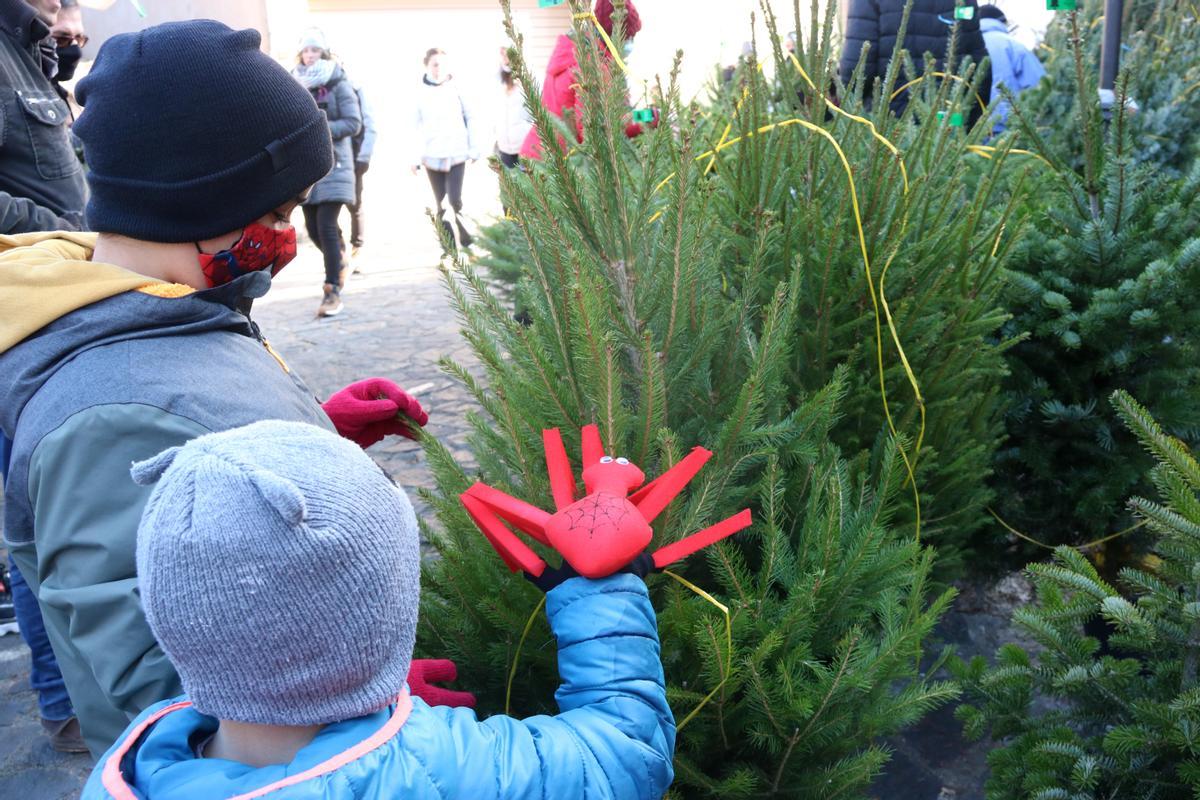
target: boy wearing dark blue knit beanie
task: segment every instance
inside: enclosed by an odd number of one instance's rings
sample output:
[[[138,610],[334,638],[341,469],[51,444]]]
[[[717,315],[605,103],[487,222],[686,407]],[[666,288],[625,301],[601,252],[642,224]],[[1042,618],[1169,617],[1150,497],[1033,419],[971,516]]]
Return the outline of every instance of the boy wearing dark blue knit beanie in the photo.
[[[497,715],[480,722],[469,708],[430,707],[404,684],[414,642],[419,600],[418,526],[407,498],[358,447],[321,429],[294,423],[266,422],[203,437],[133,466],[136,481],[155,485],[138,530],[137,561],[147,619],[183,681],[186,695],[147,709],[99,762],[82,796],[87,800],[246,798],[493,800],[584,798],[657,800],[671,783],[675,725],[666,696],[653,608],[641,578],[628,572],[595,581],[575,576],[548,590],[545,610],[558,643],[560,715],[517,719]],[[324,614],[313,616],[308,599],[319,591]],[[231,576],[215,578],[228,562],[239,565]]]
[[[270,288],[271,277],[296,254],[295,231],[287,219],[296,203],[334,164],[329,129],[310,94],[260,49],[260,35],[207,20],[194,20],[113,36],[75,92],[85,109],[73,129],[82,141],[89,168],[88,234],[44,233],[0,238],[0,432],[13,442],[4,506],[4,542],[37,598],[85,739],[93,754],[104,753],[134,715],[181,690],[179,677],[156,643],[143,616],[134,561],[137,524],[150,490],[129,480],[128,465],[200,435],[270,418],[343,428],[266,344],[245,311]],[[243,564],[214,564],[213,580],[235,581]],[[370,383],[371,403],[381,391],[395,400],[401,391],[387,380]],[[372,406],[379,420],[395,419],[400,401]],[[354,430],[381,433],[378,424],[362,412]]]

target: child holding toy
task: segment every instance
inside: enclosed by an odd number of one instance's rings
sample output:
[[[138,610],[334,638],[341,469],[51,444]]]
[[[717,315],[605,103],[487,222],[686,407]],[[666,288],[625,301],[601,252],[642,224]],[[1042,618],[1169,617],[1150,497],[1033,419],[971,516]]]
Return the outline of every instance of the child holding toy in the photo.
[[[675,727],[665,692],[655,617],[642,578],[626,571],[597,581],[573,576],[571,569],[547,570],[536,583],[547,592],[546,611],[558,645],[560,715],[518,719],[496,715],[480,722],[469,708],[430,707],[406,687],[420,602],[418,527],[408,499],[357,446],[327,431],[301,423],[262,422],[201,437],[133,466],[135,481],[156,484],[138,530],[137,561],[143,605],[151,628],[182,679],[186,696],[147,708],[98,764],[82,796],[88,799],[283,798],[660,798],[671,782]],[[321,594],[325,614],[309,614],[313,593]]]

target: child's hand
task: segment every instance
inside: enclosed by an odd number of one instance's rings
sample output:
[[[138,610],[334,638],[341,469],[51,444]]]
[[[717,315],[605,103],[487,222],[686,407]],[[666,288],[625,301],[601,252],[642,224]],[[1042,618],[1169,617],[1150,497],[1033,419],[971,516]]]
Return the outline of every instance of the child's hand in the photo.
[[[381,378],[370,378],[352,384],[336,393],[322,405],[340,435],[355,442],[365,449],[375,444],[388,435],[402,435],[415,440],[416,436],[413,426],[425,426],[429,417],[417,401],[392,381]]]
[[[422,699],[431,706],[467,707],[474,708],[476,704],[476,697],[470,692],[454,691],[431,685],[429,681],[444,682],[455,681],[457,674],[456,663],[446,659],[415,659],[411,662],[408,678],[408,683],[411,694]]]
[[[548,592],[565,581],[580,575],[565,559],[560,566],[556,568],[547,567],[540,576],[534,576],[527,572],[523,573],[526,578],[544,592]],[[628,564],[614,573],[627,573],[636,575],[644,580],[646,576],[652,572],[662,571],[655,566],[653,557],[646,551],[637,556]]]

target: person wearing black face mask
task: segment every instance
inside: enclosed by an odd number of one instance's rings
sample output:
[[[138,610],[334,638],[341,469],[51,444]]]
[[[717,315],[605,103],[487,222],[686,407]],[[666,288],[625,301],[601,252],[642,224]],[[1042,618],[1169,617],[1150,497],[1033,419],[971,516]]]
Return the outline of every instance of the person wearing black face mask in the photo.
[[[0,0],[0,118],[7,120],[6,133],[0,146],[0,235],[49,230],[78,230],[82,225],[82,212],[87,198],[82,169],[66,132],[71,113],[51,82],[58,69],[49,32],[60,10],[58,0]]]
[[[84,28],[81,9],[77,0],[63,0],[55,23],[51,29],[50,36],[54,43],[57,57],[58,69],[53,79],[60,94],[66,99],[66,90],[60,85],[73,79],[79,62],[82,58],[82,50],[89,40]]]

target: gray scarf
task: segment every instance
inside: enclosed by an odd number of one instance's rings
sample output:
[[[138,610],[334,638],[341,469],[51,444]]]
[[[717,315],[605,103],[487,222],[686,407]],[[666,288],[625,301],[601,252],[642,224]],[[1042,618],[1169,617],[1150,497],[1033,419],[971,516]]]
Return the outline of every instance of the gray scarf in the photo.
[[[333,59],[320,59],[310,66],[298,65],[292,70],[293,76],[309,91],[325,85],[329,82],[337,65]]]

